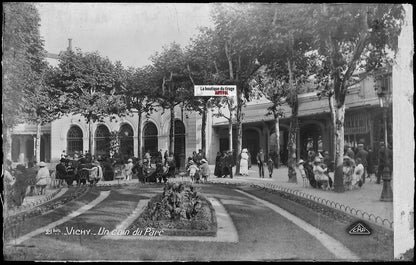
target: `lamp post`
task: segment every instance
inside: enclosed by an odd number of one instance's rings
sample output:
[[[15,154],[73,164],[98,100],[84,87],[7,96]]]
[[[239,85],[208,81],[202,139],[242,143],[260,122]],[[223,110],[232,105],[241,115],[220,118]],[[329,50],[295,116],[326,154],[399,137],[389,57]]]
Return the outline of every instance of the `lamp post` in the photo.
[[[391,185],[391,179],[392,181],[391,173],[389,165],[388,139],[387,134],[388,131],[387,126],[387,112],[389,105],[391,97],[390,93],[382,92],[377,93],[379,100],[380,106],[383,110],[384,130],[385,151],[384,154],[385,156],[384,167],[382,175],[383,185],[382,193],[380,199],[380,201],[384,201],[389,202],[393,201],[393,195]]]

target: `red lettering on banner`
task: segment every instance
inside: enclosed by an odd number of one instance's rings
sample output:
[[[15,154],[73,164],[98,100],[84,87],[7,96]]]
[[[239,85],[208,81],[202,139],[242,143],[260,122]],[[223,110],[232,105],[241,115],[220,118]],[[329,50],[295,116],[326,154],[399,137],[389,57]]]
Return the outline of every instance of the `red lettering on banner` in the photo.
[[[228,91],[215,91],[215,95],[228,95]]]

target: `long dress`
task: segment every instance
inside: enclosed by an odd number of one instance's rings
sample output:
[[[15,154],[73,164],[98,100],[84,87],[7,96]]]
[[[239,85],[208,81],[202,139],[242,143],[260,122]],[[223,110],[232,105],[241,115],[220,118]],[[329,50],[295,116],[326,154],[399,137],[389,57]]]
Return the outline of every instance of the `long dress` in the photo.
[[[240,174],[243,175],[248,175],[248,157],[247,153],[243,153],[241,154],[240,167]]]

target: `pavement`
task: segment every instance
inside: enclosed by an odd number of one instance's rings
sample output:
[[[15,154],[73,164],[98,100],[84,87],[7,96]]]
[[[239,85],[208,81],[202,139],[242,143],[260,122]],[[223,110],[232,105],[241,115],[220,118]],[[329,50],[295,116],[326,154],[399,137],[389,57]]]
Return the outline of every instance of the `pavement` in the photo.
[[[297,183],[288,183],[288,168],[285,166],[273,170],[272,178],[269,178],[269,173],[266,166],[265,169],[265,178],[259,178],[258,166],[254,165],[249,170],[249,176],[236,176],[232,179],[228,178],[221,178],[211,177],[211,180],[217,182],[239,183],[239,182],[263,185],[262,184],[270,183],[284,188],[298,191],[342,204],[351,208],[359,209],[366,212],[390,221],[393,222],[393,202],[383,202],[379,200],[382,192],[383,184],[376,184],[374,180],[371,183],[367,177],[365,184],[360,189],[348,191],[341,193],[313,188],[308,185],[304,185],[302,178],[298,172],[297,175]],[[211,172],[214,172],[215,166],[211,166]],[[333,173],[330,173],[331,178],[333,179]],[[234,166],[233,172],[235,172],[235,168]]]

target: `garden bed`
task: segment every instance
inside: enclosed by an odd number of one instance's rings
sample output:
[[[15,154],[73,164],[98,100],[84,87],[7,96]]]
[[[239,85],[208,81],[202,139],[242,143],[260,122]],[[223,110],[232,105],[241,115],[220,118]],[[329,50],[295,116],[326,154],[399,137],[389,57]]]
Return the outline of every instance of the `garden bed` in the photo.
[[[169,184],[168,186],[177,186],[179,190],[183,187],[183,190],[177,193],[169,191],[166,193],[166,185],[164,193],[157,195],[150,200],[146,208],[143,212],[133,223],[128,229],[132,233],[138,230],[144,231],[149,228],[159,231],[164,230],[160,235],[167,236],[216,236],[217,228],[217,223],[214,209],[210,202],[203,196],[195,191],[191,185],[177,184]],[[168,203],[173,204],[172,198],[175,194],[180,202],[174,210]]]

